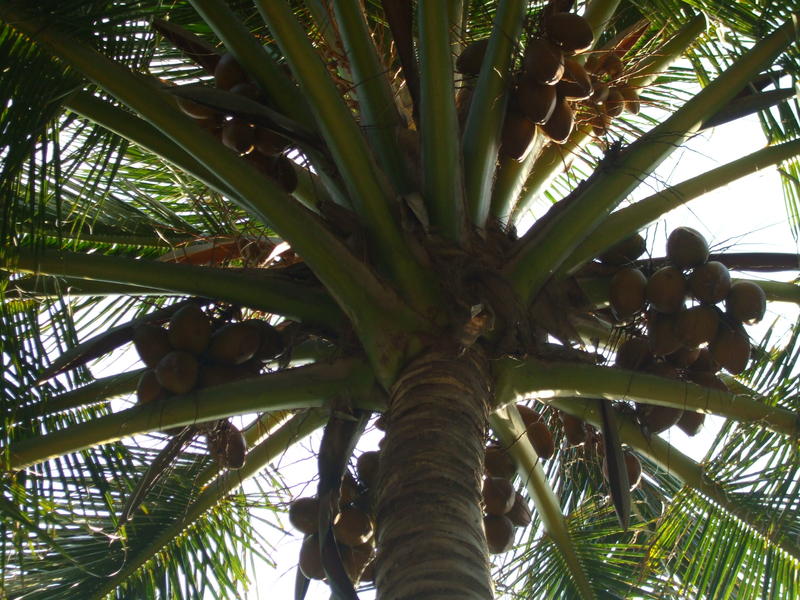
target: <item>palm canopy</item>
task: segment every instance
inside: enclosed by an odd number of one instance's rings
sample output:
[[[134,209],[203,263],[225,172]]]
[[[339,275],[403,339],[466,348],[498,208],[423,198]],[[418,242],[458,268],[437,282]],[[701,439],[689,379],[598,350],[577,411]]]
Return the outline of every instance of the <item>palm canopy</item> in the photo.
[[[492,436],[507,446],[536,509],[521,541],[493,573],[497,589],[525,597],[793,598],[800,595],[797,488],[797,328],[777,323],[757,346],[747,370],[725,380],[729,391],[608,366],[621,342],[643,325],[641,316],[621,324],[606,308],[614,271],[592,259],[682,204],[758,169],[780,165],[791,226],[797,228],[798,115],[791,85],[798,71],[794,3],[650,1],[531,2],[181,1],[1,1],[2,80],[2,309],[3,587],[9,598],[237,597],[248,578],[245,556],[270,554],[254,505],[279,510],[283,481],[267,465],[321,426],[346,433],[339,455],[320,451],[321,490],[337,472],[336,485],[370,411],[382,411],[404,381],[409,361],[429,348],[481,349],[492,361]],[[541,37],[543,14],[554,8],[583,13],[595,34],[588,60],[623,58],[611,87],[634,89],[639,107],[609,120],[582,104],[575,128],[557,144],[541,129],[515,157],[502,131],[516,107],[508,98],[524,65],[524,50]],[[143,321],[164,322],[188,301],[220,324],[258,318],[277,326],[285,351],[271,355],[244,379],[141,405],[127,402],[143,371],[119,355]],[[765,149],[616,210],[671,152],[703,128],[758,112],[769,144]],[[128,523],[119,522],[122,508],[170,438],[159,432],[246,414],[246,458],[238,471],[212,459],[191,436]],[[703,462],[695,462],[624,411],[632,402],[710,412],[727,418]],[[637,453],[647,477],[631,495],[603,481],[601,450],[618,459],[621,444]],[[524,435],[526,426],[512,400],[534,397],[559,451],[545,463]],[[737,271],[797,271],[796,256],[727,253],[714,256]],[[209,84],[224,52],[235,56],[256,92],[236,94]],[[270,154],[240,146],[220,130],[237,118],[280,148]],[[607,433],[605,443],[566,444],[562,414],[577,416]],[[454,59],[470,41],[489,38],[485,58],[474,74],[454,74]],[[770,301],[799,302],[796,284],[761,282]],[[176,100],[209,116],[200,121],[179,110]],[[113,366],[101,376],[90,361],[103,357]],[[251,476],[260,494],[245,494],[239,484]],[[527,233],[521,229],[531,214],[540,217]]]

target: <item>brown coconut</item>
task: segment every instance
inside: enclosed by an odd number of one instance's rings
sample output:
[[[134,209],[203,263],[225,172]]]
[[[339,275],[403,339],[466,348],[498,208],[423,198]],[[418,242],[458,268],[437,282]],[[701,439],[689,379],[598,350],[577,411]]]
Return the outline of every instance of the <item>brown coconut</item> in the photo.
[[[173,350],[166,330],[159,326],[152,324],[142,324],[134,327],[133,338],[134,346],[143,363],[150,368],[154,368],[163,357]]]
[[[199,364],[195,356],[185,351],[175,350],[164,356],[155,367],[156,376],[161,386],[168,391],[177,394],[183,394],[189,392],[196,386],[199,376]]]
[[[523,62],[523,77],[528,78],[535,82],[547,85],[554,85],[560,80],[564,73],[564,56],[561,50],[548,41],[542,38],[536,38],[529,41],[525,51]]]
[[[706,305],[698,305],[679,312],[676,316],[675,331],[678,337],[682,341],[683,345],[692,348],[696,348],[704,344],[710,343],[715,337],[720,324],[719,312],[715,307]]]
[[[515,491],[509,480],[501,477],[488,477],[483,480],[482,494],[484,510],[487,514],[499,515],[503,515],[509,512],[514,504],[515,496]]]
[[[744,323],[749,324],[753,324],[762,320],[766,310],[766,296],[761,286],[753,282],[747,281],[737,281],[732,284],[725,302],[726,310],[731,317]]]
[[[611,280],[609,293],[610,303],[615,315],[621,320],[626,320],[636,315],[644,308],[645,298],[645,291],[648,284],[646,277],[640,270],[632,267],[625,267],[616,272]]]
[[[199,306],[191,304],[183,307],[171,317],[168,328],[168,338],[173,348],[186,351],[198,355],[204,351],[209,344],[212,328],[211,320]]]
[[[288,514],[289,520],[293,527],[304,534],[309,535],[318,531],[319,525],[319,498],[315,496],[313,497],[304,497],[294,500],[290,505]]]
[[[497,554],[502,553],[511,548],[513,541],[514,534],[512,522],[506,516],[486,515],[483,520],[487,543],[490,553]]]
[[[715,304],[725,299],[729,292],[731,287],[731,280],[729,271],[723,264],[717,261],[709,261],[694,268],[688,279],[689,290],[694,297],[701,302],[707,304]]]
[[[549,119],[541,126],[542,130],[549,138],[553,143],[562,144],[566,142],[572,132],[575,123],[573,110],[566,99],[559,99],[553,112]]]
[[[680,269],[687,269],[692,268],[704,263],[708,260],[709,252],[708,244],[703,236],[699,232],[692,228],[686,227],[678,227],[672,231],[668,237],[667,244],[667,256],[673,265]]]
[[[646,299],[656,311],[667,314],[675,313],[683,308],[686,295],[686,281],[680,270],[671,266],[665,266],[653,273],[647,282],[646,291]]]

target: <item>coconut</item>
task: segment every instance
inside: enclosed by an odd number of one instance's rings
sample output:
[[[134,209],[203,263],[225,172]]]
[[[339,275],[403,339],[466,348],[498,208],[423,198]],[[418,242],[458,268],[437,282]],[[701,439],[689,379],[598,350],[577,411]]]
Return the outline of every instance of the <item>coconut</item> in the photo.
[[[467,75],[478,75],[489,43],[489,38],[484,38],[472,42],[467,45],[456,60],[455,67],[458,72]]]
[[[609,51],[598,55],[595,61],[593,62],[591,71],[598,76],[607,74],[610,79],[615,79],[623,73],[624,66],[620,57],[615,51]]]
[[[592,45],[594,38],[591,26],[586,19],[573,13],[565,12],[558,12],[549,16],[545,21],[545,31],[550,40],[564,52],[570,54],[575,54],[588,50]]]
[[[220,57],[214,72],[217,87],[225,90],[229,90],[239,83],[243,83],[247,81],[247,74],[232,54],[226,53]]]
[[[738,374],[745,370],[750,357],[751,347],[749,337],[742,326],[732,326],[723,322],[719,327],[709,347],[711,355],[718,364],[732,374]]]
[[[491,445],[486,448],[485,457],[485,466],[486,472],[491,476],[512,479],[516,472],[516,467],[511,457],[504,449],[497,445]]]
[[[483,520],[487,543],[490,553],[497,554],[507,551],[512,545],[514,536],[512,523],[506,516],[486,515]]]
[[[636,336],[627,339],[620,344],[617,350],[615,361],[615,366],[625,369],[635,370],[643,367],[650,363],[653,359],[649,341],[645,338]]]
[[[163,388],[175,394],[184,394],[193,389],[198,381],[199,371],[199,365],[195,356],[185,351],[175,350],[164,356],[155,367],[156,377]]]
[[[255,329],[258,333],[260,338],[260,343],[258,349],[252,358],[262,363],[267,362],[284,352],[286,347],[283,337],[277,329],[265,321],[258,319],[249,319],[242,322],[244,324]]]
[[[271,130],[264,127],[255,127],[255,134],[254,145],[256,150],[262,154],[268,156],[276,156],[283,152],[289,144],[288,140],[279,134]]]
[[[719,370],[719,366],[711,354],[709,349],[707,348],[701,348],[695,361],[690,364],[690,370],[697,372],[710,372],[715,373]]]
[[[255,84],[249,81],[245,81],[235,85],[230,88],[229,92],[257,101],[262,97],[261,90]]]
[[[169,323],[168,336],[170,343],[175,349],[182,350],[198,355],[204,351],[208,345],[211,337],[212,325],[210,319],[198,305],[190,304],[183,307],[172,316]]]
[[[655,405],[637,404],[637,416],[640,424],[646,428],[649,433],[656,434],[665,431],[677,423],[680,419],[683,411],[677,408]]]
[[[529,525],[532,519],[532,513],[523,495],[519,492],[515,492],[514,498],[514,502],[510,510],[506,515],[515,527],[525,527]]]
[[[714,373],[709,371],[689,371],[687,374],[689,380],[695,384],[725,392],[728,392],[729,390],[725,383]]]
[[[358,458],[356,464],[356,471],[360,482],[366,489],[373,489],[377,482],[378,472],[380,457],[380,453],[376,451],[368,451],[361,454]]]
[[[719,311],[714,307],[706,305],[698,305],[677,313],[675,328],[676,334],[685,346],[692,348],[711,342],[716,335],[719,324]]]
[[[536,133],[536,124],[520,113],[510,109],[506,112],[501,135],[501,140],[500,153],[504,156],[517,160],[522,160],[527,154],[534,140]]]
[[[537,422],[532,424],[527,430],[527,436],[533,448],[541,459],[548,459],[552,457],[555,451],[555,444],[552,434],[543,422]]]
[[[559,144],[565,143],[571,134],[574,127],[574,114],[572,109],[566,99],[559,99],[553,112],[549,119],[541,127],[543,132],[549,137],[552,142]]]
[[[605,83],[598,80],[593,80],[593,90],[592,94],[589,99],[591,103],[596,105],[603,104],[606,100],[610,91],[610,87]]]
[[[689,289],[692,295],[698,300],[703,303],[710,304],[715,304],[725,299],[729,292],[731,287],[731,279],[727,267],[718,261],[709,261],[694,268],[688,279]]]
[[[275,180],[287,195],[293,193],[297,187],[298,183],[298,179],[294,164],[291,159],[284,155],[280,155],[271,159],[270,169],[266,172],[271,178]]]
[[[222,142],[240,155],[244,155],[250,153],[254,147],[256,136],[255,129],[252,125],[241,119],[235,117],[225,122],[222,129]]]
[[[648,284],[645,276],[639,269],[628,267],[619,270],[611,279],[609,295],[610,303],[615,315],[621,320],[626,320],[636,315],[644,308],[645,298],[645,291]]]
[[[515,497],[514,488],[508,479],[497,477],[488,477],[483,480],[482,494],[484,511],[489,514],[498,515],[504,515],[510,511],[514,503]]]
[[[637,233],[622,240],[609,248],[598,257],[601,263],[608,265],[617,266],[625,265],[639,258],[644,252],[646,248],[646,244],[644,238]]]
[[[597,112],[590,118],[589,123],[591,125],[593,133],[597,136],[600,137],[607,135],[612,123],[612,117],[603,112]]]
[[[340,542],[349,546],[355,546],[366,543],[371,537],[373,529],[371,519],[367,513],[357,507],[348,507],[340,512],[333,526],[334,537]]]
[[[546,40],[541,38],[536,38],[529,41],[525,51],[523,62],[523,77],[531,79],[535,82],[547,85],[555,85],[565,73],[564,58],[562,51]]]
[[[559,97],[575,100],[584,100],[590,97],[593,91],[592,79],[582,65],[573,59],[565,59],[564,65],[565,69],[561,79],[556,85],[556,90]]]
[[[218,113],[215,109],[209,107],[184,97],[176,96],[177,105],[184,113],[196,119],[203,120],[211,119],[216,117]]]
[[[538,412],[531,408],[523,404],[516,404],[516,407],[526,427],[526,428],[533,424],[542,420],[541,416]]]
[[[244,464],[247,451],[247,445],[245,440],[240,431],[232,424],[228,421],[223,421],[216,431],[211,434],[208,439],[209,453],[217,460],[221,467],[228,469],[240,469]]]
[[[677,424],[680,429],[690,437],[697,435],[702,428],[705,420],[705,414],[691,411],[684,411],[683,414]]]
[[[647,319],[647,324],[648,338],[652,352],[656,356],[665,356],[678,350],[682,346],[682,342],[675,332],[675,315],[670,315],[659,313],[655,311],[649,311]]]
[[[373,553],[373,548],[371,543],[367,543],[351,547],[345,546],[340,546],[340,553],[343,565],[346,572],[351,580],[355,581],[364,579],[362,574],[367,565],[371,561]]]
[[[671,364],[682,369],[688,368],[692,363],[696,361],[700,353],[700,348],[690,348],[683,346],[676,351],[666,356],[666,360]]]
[[[637,91],[631,87],[626,85],[617,88],[624,99],[625,100],[624,105],[625,110],[630,113],[635,115],[639,113],[640,109],[640,100]]]
[[[137,384],[136,395],[138,404],[145,404],[159,400],[166,396],[166,392],[159,382],[153,369],[148,369],[142,373]]]
[[[357,481],[349,471],[345,471],[342,478],[339,491],[339,504],[342,509],[356,501],[360,495],[360,490]]]
[[[318,531],[319,525],[319,499],[316,497],[305,497],[294,500],[290,505],[288,514],[289,520],[294,528],[303,533],[309,535]]]
[[[242,365],[205,364],[201,370],[200,374],[198,387],[202,389],[216,386],[251,377],[253,373]]]
[[[681,269],[687,269],[692,268],[704,263],[708,260],[709,252],[708,244],[703,236],[697,231],[688,227],[678,227],[671,232],[667,241],[667,255],[672,264]]]
[[[641,480],[642,468],[641,463],[637,457],[632,453],[628,451],[624,451],[623,456],[627,472],[631,490],[635,489],[639,484]]]
[[[314,534],[305,538],[301,546],[299,554],[298,565],[301,571],[307,578],[321,580],[325,578],[325,572],[323,567],[318,535]]]
[[[760,285],[750,281],[737,281],[732,284],[725,302],[726,310],[730,316],[739,321],[749,324],[753,324],[762,320],[766,310],[766,296]]]
[[[623,113],[625,100],[620,91],[616,87],[611,87],[607,96],[604,102],[605,113],[610,117],[617,117]]]
[[[629,488],[632,492],[639,485],[642,471],[641,464],[638,458],[633,454],[627,450],[623,452],[623,458],[629,483]],[[608,482],[609,478],[608,462],[606,457],[603,458],[602,471],[604,477]]]
[[[256,329],[245,323],[235,323],[223,326],[213,333],[208,349],[207,354],[212,361],[222,364],[237,365],[245,362],[254,356],[261,344],[261,337]]]
[[[556,107],[557,97],[555,86],[546,85],[535,82],[529,79],[522,79],[513,93],[515,97],[516,106],[524,116],[535,123],[545,123],[552,115]]]
[[[562,422],[565,436],[568,446],[572,447],[581,445],[586,442],[587,437],[587,433],[584,422],[578,418],[565,412],[559,411],[559,416]]]
[[[676,267],[666,266],[653,273],[647,282],[646,291],[646,298],[654,309],[662,313],[669,314],[675,313],[683,308],[686,295],[686,282],[682,273]]]
[[[162,327],[152,324],[145,323],[135,327],[133,333],[133,342],[136,350],[143,363],[149,367],[154,368],[164,356],[173,350],[167,332]]]

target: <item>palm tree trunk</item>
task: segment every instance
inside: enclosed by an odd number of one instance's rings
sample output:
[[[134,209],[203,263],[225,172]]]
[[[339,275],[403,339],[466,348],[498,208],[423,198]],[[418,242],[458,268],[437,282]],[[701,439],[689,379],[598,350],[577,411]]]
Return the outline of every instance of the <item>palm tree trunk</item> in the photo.
[[[468,350],[459,355],[455,352],[428,351],[409,365],[394,386],[389,404],[386,441],[382,452],[377,500],[377,545],[376,582],[379,600],[469,599],[486,600],[493,597],[488,561],[488,551],[482,527],[481,480],[491,385],[487,358],[478,350]]]

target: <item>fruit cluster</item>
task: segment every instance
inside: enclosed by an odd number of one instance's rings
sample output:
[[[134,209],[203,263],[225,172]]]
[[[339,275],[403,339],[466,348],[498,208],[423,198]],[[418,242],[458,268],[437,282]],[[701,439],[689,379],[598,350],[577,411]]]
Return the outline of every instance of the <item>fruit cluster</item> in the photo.
[[[619,82],[624,69],[618,50],[611,50],[591,55],[585,68],[575,56],[589,49],[594,39],[590,24],[583,17],[566,11],[570,3],[552,1],[546,6],[541,15],[542,35],[530,36],[524,51],[521,68],[515,77],[515,83],[511,91],[501,137],[501,154],[520,161],[526,155],[536,134],[537,126],[552,141],[559,144],[566,142],[575,126],[577,103],[581,103],[595,132],[604,135],[613,118],[619,116],[625,109],[636,114],[639,109],[638,95],[634,88]],[[471,42],[456,60],[456,70],[468,77],[479,73],[488,44],[488,38]],[[465,115],[470,101],[473,88],[468,82],[460,91],[457,100],[460,115]]]
[[[742,324],[754,324],[763,318],[766,308],[766,296],[760,286],[748,281],[731,282],[729,270],[719,261],[710,261],[708,244],[701,234],[687,226],[672,230],[667,243],[668,264],[656,270],[648,277],[636,266],[621,266],[612,278],[609,292],[612,311],[620,322],[632,324],[628,329],[629,337],[618,346],[615,365],[621,368],[644,371],[665,377],[685,379],[704,386],[727,390],[717,373],[722,369],[737,375],[746,368],[750,355],[750,340]],[[640,405],[637,409],[638,418],[652,434],[677,424],[689,435],[695,435],[703,423],[703,415],[672,408]],[[635,260],[644,249],[644,241],[639,235],[619,244],[601,257],[601,263],[621,265]],[[689,296],[694,300],[693,306],[685,306]],[[639,330],[644,315],[645,331]],[[717,305],[724,302],[724,311]]]
[[[184,97],[178,95],[177,100],[179,108],[228,147],[250,162],[258,169],[278,182],[288,194],[297,187],[297,177],[290,159],[283,154],[289,146],[289,141],[278,133],[250,122],[242,117],[226,114],[216,109]],[[213,72],[217,88],[222,89],[257,102],[264,102],[263,94],[241,66],[231,54],[224,54],[219,59]]]
[[[368,508],[370,504],[370,492],[376,482],[379,456],[379,452],[363,452],[357,460],[357,479],[347,471],[340,487],[339,512],[333,523],[333,533],[342,562],[346,572],[353,582],[369,582],[374,580],[374,557],[373,520]],[[325,575],[320,548],[319,533],[319,497],[300,497],[291,503],[288,514],[290,522],[295,528],[306,536],[301,547],[298,564],[303,574],[310,579],[324,579]]]
[[[285,348],[281,334],[266,322],[256,319],[224,324],[215,328],[211,318],[196,304],[187,304],[173,314],[166,329],[156,324],[148,323],[137,326],[132,339],[140,358],[148,368],[141,376],[136,391],[137,401],[141,404],[165,400],[173,396],[258,375],[266,362],[281,354]],[[203,426],[202,431],[207,434],[209,452],[225,468],[240,468],[244,460],[245,443],[235,426],[225,420]]]
[[[507,551],[513,542],[514,528],[527,526],[531,520],[531,512],[523,495],[515,490],[511,482],[516,472],[516,468],[510,455],[498,444],[491,444],[487,447],[484,461],[486,474],[483,484],[484,529],[490,552],[497,554]],[[526,405],[517,404],[517,408],[525,425],[527,437],[540,459],[548,459],[553,456],[555,449],[553,437],[540,414]]]

